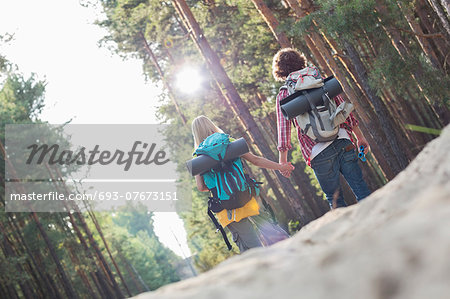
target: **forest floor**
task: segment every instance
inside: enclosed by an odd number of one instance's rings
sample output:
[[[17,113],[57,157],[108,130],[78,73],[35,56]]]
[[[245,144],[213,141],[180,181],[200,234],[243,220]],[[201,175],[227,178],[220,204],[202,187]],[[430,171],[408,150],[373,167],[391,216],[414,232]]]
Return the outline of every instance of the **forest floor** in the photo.
[[[406,298],[411,299],[434,298],[449,298],[450,288],[450,125],[438,137],[429,143],[410,165],[392,181],[358,204],[329,212],[322,217],[312,222],[291,238],[267,248],[258,248],[228,259],[212,270],[191,279],[165,286],[153,292],[145,293],[135,297],[139,299],[194,298],[233,298],[334,298]]]

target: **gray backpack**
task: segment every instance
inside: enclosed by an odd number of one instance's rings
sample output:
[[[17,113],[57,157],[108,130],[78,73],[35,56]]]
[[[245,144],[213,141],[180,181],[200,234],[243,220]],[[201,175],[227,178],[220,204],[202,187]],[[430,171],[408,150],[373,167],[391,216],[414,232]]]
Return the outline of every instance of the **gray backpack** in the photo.
[[[316,142],[325,142],[333,140],[337,137],[340,124],[344,123],[351,112],[354,108],[350,102],[346,101],[337,106],[334,100],[330,97],[320,73],[316,67],[307,67],[303,69],[292,73],[287,77],[285,85],[280,89],[287,89],[290,96],[295,96],[294,93],[303,95],[302,99],[306,102],[310,109],[304,113],[300,114],[296,118],[298,125],[304,134],[308,136]],[[321,101],[316,98],[312,98],[312,95],[317,95],[317,93],[320,88]],[[315,89],[314,94],[310,90]]]

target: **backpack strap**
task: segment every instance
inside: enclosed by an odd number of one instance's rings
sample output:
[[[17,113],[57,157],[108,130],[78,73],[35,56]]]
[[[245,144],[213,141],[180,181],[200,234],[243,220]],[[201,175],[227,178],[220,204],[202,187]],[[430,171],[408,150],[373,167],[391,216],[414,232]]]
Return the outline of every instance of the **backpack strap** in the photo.
[[[226,233],[223,228],[219,223],[215,217],[210,209],[208,207],[208,215],[211,219],[215,226],[217,230],[215,232],[220,231],[225,242],[228,248],[228,250],[232,250],[232,246],[229,241],[227,237]]]
[[[224,161],[221,155],[218,155],[219,161],[218,171],[216,173],[216,183],[219,188],[219,193],[218,191],[219,197],[224,191],[230,198],[234,192],[237,192],[244,188],[243,182],[239,178],[245,179],[244,175],[237,165],[236,167],[235,164],[236,160],[232,161]]]
[[[321,88],[323,89],[322,100],[325,106],[329,112],[330,116],[332,115],[332,111],[330,109],[331,101],[333,101],[333,106],[335,103],[333,98],[332,100],[329,96],[328,90],[326,89],[325,85]]]

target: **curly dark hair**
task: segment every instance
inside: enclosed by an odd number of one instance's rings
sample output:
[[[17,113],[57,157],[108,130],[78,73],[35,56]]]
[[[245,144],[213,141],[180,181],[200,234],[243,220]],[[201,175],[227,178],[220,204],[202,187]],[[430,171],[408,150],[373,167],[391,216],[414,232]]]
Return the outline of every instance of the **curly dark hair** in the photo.
[[[292,72],[302,69],[306,66],[306,60],[305,56],[295,49],[291,48],[283,48],[276,53],[273,58],[273,63],[272,67],[275,80],[280,81],[284,81],[288,75]]]

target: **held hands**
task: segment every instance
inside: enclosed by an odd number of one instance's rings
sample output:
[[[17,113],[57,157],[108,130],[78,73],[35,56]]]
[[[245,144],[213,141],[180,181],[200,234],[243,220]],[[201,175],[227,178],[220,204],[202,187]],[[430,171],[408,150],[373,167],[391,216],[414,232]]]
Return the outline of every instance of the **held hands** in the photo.
[[[279,170],[282,175],[288,178],[290,177],[291,173],[295,168],[290,162],[286,162],[284,163],[279,163],[280,167],[280,169]]]

